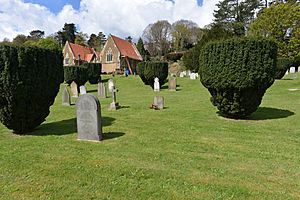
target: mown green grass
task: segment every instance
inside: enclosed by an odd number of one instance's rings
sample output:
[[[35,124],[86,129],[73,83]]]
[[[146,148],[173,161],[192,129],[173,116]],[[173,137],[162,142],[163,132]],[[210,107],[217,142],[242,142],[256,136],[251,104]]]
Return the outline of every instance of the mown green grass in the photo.
[[[147,199],[300,199],[300,91],[289,92],[289,88],[300,88],[300,79],[290,75],[276,82],[267,92],[259,109],[247,120],[231,120],[218,116],[217,111],[209,101],[210,95],[198,80],[190,80],[186,78],[177,78],[178,92],[169,92],[166,88],[155,94],[150,87],[144,85],[138,77],[114,77],[119,91],[116,99],[124,107],[117,111],[109,111],[108,108],[111,98],[101,99],[104,135],[105,140],[99,143],[77,141],[75,106],[65,107],[61,106],[61,94],[58,95],[47,120],[31,135],[22,136],[16,135],[0,124],[0,199]],[[160,111],[149,109],[155,95],[164,95],[166,109]],[[86,85],[89,92],[96,94],[96,86]]]

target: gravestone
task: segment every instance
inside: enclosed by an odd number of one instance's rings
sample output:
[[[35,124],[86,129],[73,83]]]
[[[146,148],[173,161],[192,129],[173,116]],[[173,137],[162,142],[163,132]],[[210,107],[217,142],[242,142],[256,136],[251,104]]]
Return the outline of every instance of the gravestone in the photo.
[[[80,86],[79,90],[80,88],[80,95],[81,95],[88,93],[86,91],[86,87],[84,86]]]
[[[186,76],[190,76],[191,72],[192,71],[188,70],[186,72]]]
[[[77,124],[78,140],[98,141],[102,140],[102,130],[101,113],[101,109],[99,100],[93,95],[91,94],[82,94],[78,99],[76,103],[77,113]]]
[[[114,83],[113,79],[109,79],[108,82],[108,91],[111,92],[112,92],[115,87],[115,83]]]
[[[298,67],[298,72],[300,72],[300,67]]]
[[[71,101],[70,94],[68,90],[67,85],[66,85],[63,91],[62,98],[62,105],[65,106],[70,106],[71,105]]]
[[[169,80],[168,87],[169,91],[176,91],[176,77],[170,77]]]
[[[287,70],[285,74],[286,75],[290,74],[289,73],[289,70]]]
[[[160,91],[160,86],[159,79],[156,77],[154,80],[154,91]]]
[[[71,93],[72,97],[76,97],[77,99],[78,95],[78,91],[77,84],[73,81],[71,84]]]
[[[98,96],[101,98],[106,98],[107,97],[106,92],[105,83],[100,82],[99,84],[98,82]]]
[[[164,107],[164,98],[161,96],[155,96],[154,99],[153,105],[158,109],[163,109]]]
[[[190,79],[195,80],[196,78],[196,74],[195,73],[191,73],[190,75]]]
[[[116,90],[114,86],[113,85],[112,96],[112,102],[109,106],[109,110],[117,110],[119,107],[119,103],[116,102],[116,96],[117,88]]]
[[[295,73],[295,67],[291,67],[290,69],[290,73]]]
[[[199,77],[199,74],[197,73],[195,73],[196,79]]]
[[[184,77],[184,73],[182,72],[181,71],[179,76],[182,77],[180,78]]]
[[[187,76],[187,72],[185,71],[182,72],[182,73],[184,77]]]

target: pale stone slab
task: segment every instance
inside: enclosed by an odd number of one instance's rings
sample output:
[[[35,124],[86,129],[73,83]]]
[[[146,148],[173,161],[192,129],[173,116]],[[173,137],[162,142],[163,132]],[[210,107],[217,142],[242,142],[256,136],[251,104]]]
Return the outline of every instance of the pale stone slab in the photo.
[[[179,76],[181,77],[181,78],[185,76],[184,73],[185,72],[181,72]]]
[[[195,73],[191,73],[190,75],[190,79],[195,80],[196,78],[196,74]]]
[[[77,84],[73,81],[71,84],[71,93],[72,97],[76,97],[77,99],[78,95],[78,91]]]
[[[164,107],[164,97],[160,96],[156,96],[155,95],[153,104],[156,108],[160,109],[163,109]]]
[[[98,82],[98,96],[101,98],[106,98],[107,97],[105,83],[100,82],[99,84]]]
[[[99,100],[93,95],[91,94],[82,94],[78,99],[76,103],[77,113],[77,124],[78,140],[97,141],[103,140],[102,139],[102,130],[101,113],[101,109]]]
[[[64,88],[62,96],[62,105],[65,106],[70,106],[71,104],[71,99],[70,94],[68,90],[67,86],[67,84]]]
[[[295,67],[291,67],[290,69],[290,73],[295,73]]]
[[[168,87],[169,91],[176,91],[176,77],[171,77],[170,76],[169,81]]]
[[[86,87],[84,86],[80,86],[79,90],[80,88],[80,95],[81,95],[88,93],[86,91]]]
[[[109,79],[108,82],[108,91],[111,92],[112,92],[115,86],[115,84],[113,80],[114,79]]]
[[[154,80],[154,91],[160,91],[160,86],[159,79],[156,77]]]

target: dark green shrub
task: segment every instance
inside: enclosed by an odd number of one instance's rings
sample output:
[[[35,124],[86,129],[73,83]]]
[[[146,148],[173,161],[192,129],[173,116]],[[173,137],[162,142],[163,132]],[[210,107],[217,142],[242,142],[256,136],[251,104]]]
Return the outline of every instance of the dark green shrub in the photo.
[[[166,62],[154,61],[151,61],[147,62],[143,62],[143,64],[140,63],[138,69],[138,73],[140,76],[142,80],[146,85],[151,85],[149,86],[154,87],[154,79],[155,77],[159,78],[160,86],[161,86],[167,82],[168,70],[168,63]]]
[[[184,54],[184,52],[172,52],[167,54],[164,56],[164,58],[165,60],[170,61],[176,62],[177,61],[181,59],[181,58]]]
[[[288,69],[293,65],[293,61],[291,59],[285,58],[278,58],[277,61],[277,66],[275,75],[275,79],[279,79],[283,78],[283,77]]]
[[[78,87],[85,84],[88,80],[89,78],[88,74],[88,70],[87,67],[80,65],[82,66],[65,66],[64,69],[64,77],[65,81],[67,84],[71,84],[74,81],[78,86]]]
[[[12,129],[15,133],[22,134],[31,131],[43,122],[50,112],[49,108],[54,102],[56,96],[59,90],[60,83],[63,82],[63,59],[61,51],[55,50],[44,49],[33,47],[12,46],[0,45],[0,120],[8,129]]]
[[[212,96],[211,99],[212,104],[217,107],[221,115],[233,118],[243,118],[254,112],[258,107],[266,90],[273,84],[276,70],[276,63],[277,47],[275,42],[267,40],[243,39],[233,39],[222,42],[211,43],[204,47],[204,48],[200,55],[200,69],[199,71],[202,83],[209,91]]]
[[[86,63],[82,65],[87,68],[88,72],[88,80],[90,83],[91,84],[96,84],[100,82],[101,80],[101,75],[102,65],[99,63]]]

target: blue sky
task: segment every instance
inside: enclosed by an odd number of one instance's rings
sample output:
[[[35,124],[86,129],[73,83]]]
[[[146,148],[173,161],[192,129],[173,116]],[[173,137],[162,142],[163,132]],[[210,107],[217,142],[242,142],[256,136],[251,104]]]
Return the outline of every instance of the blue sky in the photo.
[[[52,12],[56,14],[60,12],[64,5],[69,4],[71,4],[72,5],[74,9],[79,10],[80,0],[54,0],[56,1],[50,0],[24,0],[25,3],[32,3],[39,4],[46,7]],[[203,0],[197,0],[199,6],[201,6]],[[172,1],[174,2],[174,0],[169,0]]]

